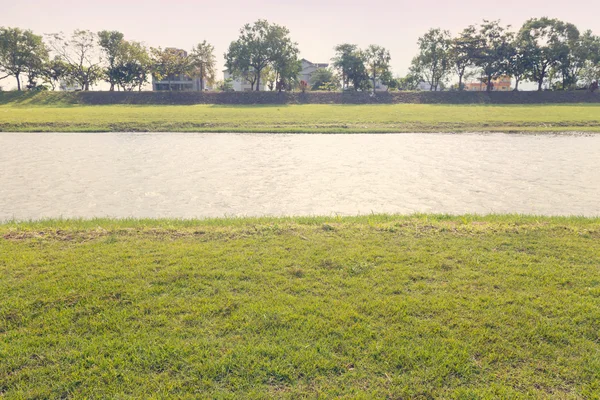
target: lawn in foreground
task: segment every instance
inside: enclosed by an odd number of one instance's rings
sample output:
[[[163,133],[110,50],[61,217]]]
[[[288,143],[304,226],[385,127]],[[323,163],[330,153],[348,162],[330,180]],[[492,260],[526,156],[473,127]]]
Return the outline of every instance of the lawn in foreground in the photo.
[[[306,218],[185,221],[122,221],[104,220],[0,224],[0,397],[13,398],[153,398],[304,398],[327,397],[370,398],[593,398],[600,393],[600,219],[508,216],[456,217],[418,215],[409,217]]]
[[[133,106],[121,105],[95,106],[60,104],[41,105],[22,103],[5,103],[0,106],[0,131],[69,131],[76,132],[99,131],[127,132],[131,131],[174,132],[184,131],[199,132],[284,132],[294,133],[307,132],[333,133],[374,132],[437,132],[493,131],[514,132],[531,131],[538,132],[573,131],[600,132],[600,104],[530,105],[438,105],[416,104],[360,105],[290,105],[224,106],[208,105],[174,106],[159,105],[151,106]]]

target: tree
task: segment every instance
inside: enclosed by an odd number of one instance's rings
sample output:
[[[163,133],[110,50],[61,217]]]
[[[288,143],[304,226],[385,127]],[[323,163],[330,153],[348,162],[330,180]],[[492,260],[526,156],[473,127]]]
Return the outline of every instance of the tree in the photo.
[[[342,89],[348,89],[350,81],[349,72],[355,62],[356,56],[358,49],[357,45],[351,44],[340,44],[334,48],[336,54],[334,58],[332,58],[334,68],[338,70],[340,74],[342,81]]]
[[[464,85],[463,81],[466,76],[468,69],[473,66],[479,48],[479,44],[476,35],[476,28],[471,25],[463,30],[456,38],[452,39],[450,46],[450,64],[452,65],[454,72],[459,77],[458,90],[461,91],[464,89]]]
[[[298,82],[298,77],[301,70],[301,63],[298,57],[299,53],[298,45],[289,38],[287,29],[280,26],[275,25],[273,29],[273,44],[270,67],[276,73],[276,85],[279,92],[283,90],[291,90]]]
[[[41,67],[48,57],[48,51],[42,40],[42,37],[34,34],[29,30],[22,30],[18,28],[8,28],[0,27],[0,73],[4,74],[0,79],[11,76],[15,78],[17,82],[17,89],[21,91],[21,76],[24,74],[32,74],[31,78],[37,74]]]
[[[317,68],[312,74],[309,82],[312,90],[321,90],[321,88],[327,84],[332,84],[335,80],[334,72],[327,68]]]
[[[413,91],[418,89],[418,86],[421,81],[421,78],[417,75],[413,74],[409,74],[404,77],[398,78],[397,81],[396,86],[398,90],[400,90]]]
[[[438,29],[431,29],[423,36],[418,39],[419,53],[412,61],[412,69],[414,73],[422,77],[430,86],[430,91],[437,91],[439,86],[451,71],[452,66],[451,59],[451,42],[449,32]]]
[[[367,70],[372,80],[373,92],[376,92],[376,83],[377,77],[385,77],[389,80],[390,74],[390,65],[389,65],[391,58],[389,51],[382,47],[377,45],[370,45],[365,52],[365,57],[367,66]]]
[[[202,92],[205,89],[204,84],[205,79],[210,85],[214,84],[216,77],[216,59],[214,53],[214,47],[205,40],[197,45],[192,49],[191,58],[192,67],[196,70],[197,74],[200,78]]]
[[[115,66],[115,83],[125,91],[131,91],[137,88],[140,92],[144,84],[146,84],[152,68],[152,61],[147,49],[145,46],[138,42],[130,41],[124,41],[122,42]]]
[[[162,80],[166,79],[168,81],[169,91],[172,91],[172,81],[175,77],[187,73],[190,69],[190,61],[183,51],[172,48],[161,49],[163,48],[151,48],[151,61],[152,65],[151,70],[156,80]]]
[[[476,40],[479,45],[475,59],[475,65],[481,68],[487,87],[487,91],[493,90],[493,80],[498,78],[507,72],[508,61],[510,54],[510,44],[513,39],[513,34],[504,27],[500,26],[499,21],[490,21],[484,20],[484,22],[480,27],[476,35]]]
[[[270,23],[265,20],[258,20],[253,25],[247,24],[240,30],[240,37],[235,41],[231,43],[225,55],[227,69],[235,76],[241,76],[248,80],[252,85],[256,84],[256,91],[260,90],[260,83],[263,70],[269,66],[276,70],[280,76],[284,74],[288,75],[297,65],[297,44],[292,42],[289,36],[289,30],[285,27]]]
[[[525,45],[517,38],[512,41],[508,49],[507,56],[506,72],[515,79],[515,86],[514,91],[519,91],[519,84],[527,74],[527,72],[530,68],[530,64],[528,59],[525,54]]]
[[[57,33],[48,35],[51,48],[60,58],[69,65],[70,78],[79,84],[82,90],[88,91],[101,77],[103,72],[101,65],[102,61],[100,52],[98,48],[98,35],[88,30],[75,30],[69,39],[61,33]]]
[[[598,85],[598,81],[600,81],[600,37],[591,35],[587,32],[583,35],[586,44],[588,56],[579,74],[579,81],[583,83],[589,89],[596,90]]]
[[[561,29],[559,20],[544,17],[530,19],[524,23],[518,34],[518,41],[523,44],[523,53],[528,65],[528,69],[526,77],[538,84],[538,90],[541,91],[543,86],[544,81],[548,78],[552,68],[556,66],[564,49],[559,38]]]
[[[589,30],[578,36],[577,40],[572,41],[569,45],[568,56],[560,59],[559,66],[563,76],[563,86],[567,85],[571,88],[575,88],[581,78],[581,74],[588,61],[600,56],[600,38],[594,35]]]
[[[588,56],[580,51],[580,33],[575,25],[561,21],[556,21],[554,34],[551,39],[556,55],[556,63],[554,67],[561,77],[561,86],[564,91],[570,88],[575,88],[578,74]]]
[[[115,31],[102,31],[98,33],[99,41],[99,45],[104,53],[105,59],[108,65],[105,74],[107,81],[110,85],[110,91],[114,91],[115,85],[117,82],[117,74],[119,58],[123,54],[124,36],[121,32]]]
[[[342,79],[342,89],[348,89],[351,83],[354,90],[365,90],[369,88],[369,76],[366,65],[366,54],[353,44],[342,44],[335,47],[336,55],[332,60],[333,62],[334,68],[338,70]]]
[[[55,58],[47,62],[43,69],[43,76],[44,82],[51,85],[52,90],[56,90],[56,85],[62,80],[66,78],[70,75],[69,65],[60,59],[57,55]]]

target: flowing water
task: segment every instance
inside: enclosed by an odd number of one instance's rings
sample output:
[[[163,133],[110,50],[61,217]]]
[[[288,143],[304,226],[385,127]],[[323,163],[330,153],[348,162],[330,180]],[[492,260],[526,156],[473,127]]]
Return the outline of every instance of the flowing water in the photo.
[[[292,215],[351,215],[372,213],[515,213],[600,216],[600,135],[498,134],[359,134],[351,135],[140,133],[0,133],[0,220],[69,217],[194,217]]]

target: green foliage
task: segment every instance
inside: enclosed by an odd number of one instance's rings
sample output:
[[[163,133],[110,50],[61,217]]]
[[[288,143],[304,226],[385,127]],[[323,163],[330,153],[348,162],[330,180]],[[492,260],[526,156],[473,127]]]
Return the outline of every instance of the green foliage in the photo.
[[[297,43],[291,41],[289,37],[289,30],[285,27],[276,24],[272,24],[265,20],[258,20],[253,25],[247,24],[241,29],[239,39],[231,43],[225,56],[227,69],[235,76],[245,78],[254,88],[256,84],[256,90],[260,90],[260,84],[264,68],[271,67],[279,77],[276,79],[279,90],[291,85],[296,78],[300,69]]]
[[[88,91],[92,85],[96,84],[100,80],[104,73],[102,66],[102,59],[100,51],[98,47],[99,41],[98,35],[88,30],[75,30],[70,37],[66,37],[61,33],[57,33],[48,35],[50,46],[53,52],[64,62],[68,65],[68,78],[78,84],[82,90]]]
[[[484,20],[483,24],[480,25],[475,37],[478,47],[474,62],[481,70],[487,84],[487,90],[491,91],[493,87],[493,80],[494,80],[507,73],[509,61],[511,55],[511,45],[514,36],[512,32],[509,32],[507,27],[502,27],[498,21],[490,21]]]
[[[365,52],[361,51],[355,44],[342,44],[335,47],[336,56],[332,59],[335,70],[336,68],[342,78],[342,88],[346,90],[351,86],[353,90],[368,90],[370,87],[368,70],[366,65],[367,59]]]
[[[205,79],[211,86],[216,80],[216,59],[214,53],[214,47],[205,40],[204,41],[195,46],[191,54],[191,62],[195,75],[199,76],[201,80],[202,90],[204,89],[204,83]]]
[[[216,85],[218,90],[224,92],[229,92],[234,91],[233,84],[233,80],[230,78],[228,78],[223,81],[218,82]]]
[[[335,77],[334,72],[327,68],[317,68],[311,76],[310,83],[312,90],[323,90],[330,91],[339,89],[339,84],[336,84],[337,79]]]
[[[437,91],[452,69],[451,46],[451,41],[449,32],[438,29],[431,29],[423,36],[418,39],[419,53],[412,61],[411,73],[418,76],[429,84],[432,91]]]
[[[115,31],[102,31],[98,33],[100,47],[104,53],[107,64],[106,74],[106,78],[110,85],[110,91],[114,90],[118,77],[117,77],[119,65],[119,58],[124,53],[123,48],[125,40],[124,41],[124,36],[121,32]]]
[[[373,215],[349,218],[325,217],[206,220],[134,220],[46,221],[0,225],[0,381],[3,397],[10,398],[323,398],[594,398],[599,391],[598,324],[600,313],[600,221],[596,219],[510,216],[462,216],[426,215],[406,216]]]
[[[29,30],[22,30],[18,28],[10,28],[0,27],[0,74],[4,74],[0,79],[10,76],[14,77],[17,82],[17,87],[19,91],[22,89],[21,82],[22,75],[29,75],[29,79],[30,85],[35,82],[35,78],[39,76],[44,64],[48,59],[48,50],[42,40],[42,37],[34,34]]]
[[[390,64],[391,58],[389,51],[381,46],[375,45],[370,45],[364,53],[367,70],[371,78],[373,91],[375,92],[377,87],[377,79],[382,79],[389,83],[391,80]]]
[[[167,80],[169,83],[169,90],[172,90],[171,80],[176,80],[182,75],[187,74],[192,69],[191,58],[187,57],[183,51],[175,48],[168,48],[164,49],[160,48],[151,48],[152,72],[153,76],[158,80]]]
[[[418,89],[418,86],[421,81],[421,77],[415,74],[409,74],[404,77],[398,78],[395,85],[398,90],[413,91]]]
[[[527,77],[538,84],[538,90],[542,90],[542,86],[544,82],[549,76],[552,69],[557,67],[562,59],[564,64],[569,52],[568,42],[573,43],[577,38],[579,34],[575,27],[570,24],[566,24],[556,19],[545,18],[534,18],[525,22],[519,33],[520,40],[523,44],[525,52],[524,53],[530,66]]]
[[[452,39],[450,44],[449,55],[450,63],[453,69],[453,72],[459,77],[458,88],[461,92],[464,88],[464,83],[463,81],[467,74],[468,69],[474,66],[478,50],[478,40],[476,34],[476,30],[475,26],[469,26],[460,33],[457,37]]]

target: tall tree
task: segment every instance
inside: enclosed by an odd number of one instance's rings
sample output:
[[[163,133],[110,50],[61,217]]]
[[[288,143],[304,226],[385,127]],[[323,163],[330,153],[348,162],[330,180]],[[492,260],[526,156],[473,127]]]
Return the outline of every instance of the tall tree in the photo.
[[[515,81],[514,91],[519,91],[519,84],[524,78],[530,68],[530,64],[528,59],[525,55],[525,44],[520,41],[519,37],[516,37],[510,44],[507,55],[506,73],[512,77]]]
[[[317,68],[312,74],[309,82],[312,90],[319,90],[327,84],[332,84],[336,80],[334,74],[330,69],[326,68]]]
[[[148,82],[148,78],[152,69],[152,61],[146,47],[141,43],[133,41],[124,41],[120,47],[120,51],[117,57],[117,61],[115,64],[115,78],[116,84],[126,91],[131,91],[137,88],[141,92],[143,85]]]
[[[419,53],[412,61],[412,71],[422,77],[430,86],[430,91],[437,91],[440,85],[451,71],[452,66],[451,51],[451,41],[449,32],[438,29],[430,29],[427,33],[418,39]]]
[[[226,65],[229,71],[237,76],[244,76],[251,82],[256,84],[256,91],[260,90],[261,74],[268,65],[285,73],[283,66],[295,62],[294,57],[290,53],[293,49],[297,55],[297,45],[289,40],[289,29],[276,24],[272,24],[265,20],[259,20],[252,24],[247,24],[241,29],[239,38],[230,44],[228,51],[225,53]]]
[[[555,37],[557,30],[558,20],[544,17],[530,19],[525,22],[518,34],[519,38],[519,42],[523,44],[523,53],[529,66],[526,77],[538,84],[538,91],[542,90],[544,81],[547,80],[552,68],[556,66],[560,55]]]
[[[589,30],[577,36],[577,40],[573,40],[569,43],[568,54],[560,58],[558,63],[558,67],[561,71],[563,79],[563,89],[571,88],[572,89],[576,88],[577,84],[581,77],[581,73],[587,62],[595,57],[600,57],[600,39]]]
[[[477,41],[480,46],[477,52],[475,60],[475,65],[481,69],[486,82],[487,91],[493,90],[493,81],[507,72],[508,60],[510,56],[510,44],[513,39],[513,35],[507,28],[500,26],[499,21],[490,21],[484,20],[483,24],[481,24],[476,35]]]
[[[52,90],[56,90],[56,85],[62,80],[69,77],[70,73],[69,69],[69,65],[62,60],[57,55],[55,58],[47,62],[43,70],[43,78],[46,83],[50,84]]]
[[[476,35],[476,27],[472,25],[463,30],[456,38],[452,39],[450,46],[450,62],[453,68],[455,74],[459,77],[458,90],[461,91],[465,88],[463,82],[469,68],[473,66],[479,47],[480,47]]]
[[[159,47],[159,48],[151,48],[152,73],[157,80],[168,80],[169,91],[172,91],[172,81],[178,76],[185,74],[190,71],[190,59],[181,50],[170,48],[163,49]]]
[[[374,94],[376,90],[376,84],[377,78],[388,77],[391,75],[390,70],[390,63],[391,57],[388,50],[378,45],[370,45],[365,52],[366,63],[368,72],[372,81],[373,90]]]
[[[192,66],[196,71],[200,79],[202,92],[205,89],[204,84],[205,79],[211,86],[216,81],[216,59],[214,53],[214,47],[205,40],[204,41],[196,45],[193,49],[191,54]]]
[[[336,57],[332,58],[334,68],[338,70],[340,75],[342,79],[342,89],[348,89],[350,81],[349,73],[353,66],[356,62],[356,56],[358,52],[358,45],[345,43],[338,45],[334,48]]]
[[[283,27],[275,25],[272,30],[271,41],[273,45],[272,50],[270,68],[276,73],[276,86],[279,92],[283,90],[291,90],[298,82],[298,77],[301,70],[301,63],[298,57],[299,53],[298,45],[289,38],[287,29]]]
[[[88,30],[75,30],[70,37],[66,37],[61,33],[57,33],[48,35],[51,48],[61,59],[69,65],[69,70],[72,80],[78,83],[82,90],[88,91],[101,77],[103,72],[102,67],[102,59],[100,51],[98,47],[98,35]]]
[[[369,88],[369,83],[370,77],[366,66],[367,58],[365,52],[360,50],[356,45],[350,44],[343,44],[336,46],[336,56],[332,59],[334,68],[338,70],[342,78],[342,85],[344,89],[348,89],[351,83],[354,90],[365,90]]]
[[[22,75],[27,74],[36,75],[42,64],[48,59],[48,51],[42,40],[42,37],[34,34],[29,30],[22,30],[18,28],[8,28],[0,27],[0,73],[5,75],[0,78],[1,79],[11,76],[15,78],[17,82],[17,90],[22,90],[21,81]]]
[[[583,59],[579,59],[580,32],[575,25],[561,21],[556,21],[554,34],[551,40],[556,53],[556,63],[555,68],[561,78],[561,82],[560,86],[564,90],[575,88],[578,73],[586,59],[584,54]]]
[[[104,54],[104,58],[107,64],[106,73],[106,77],[107,81],[110,85],[110,91],[114,91],[115,86],[117,82],[117,65],[119,56],[123,53],[124,36],[121,32],[115,31],[102,31],[98,33],[100,47]]]

